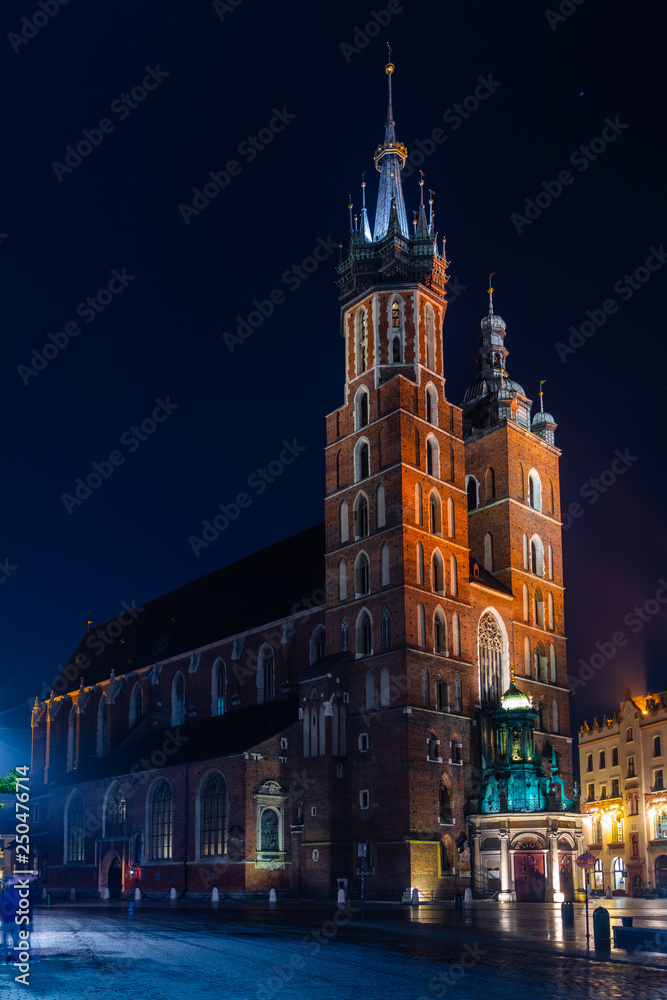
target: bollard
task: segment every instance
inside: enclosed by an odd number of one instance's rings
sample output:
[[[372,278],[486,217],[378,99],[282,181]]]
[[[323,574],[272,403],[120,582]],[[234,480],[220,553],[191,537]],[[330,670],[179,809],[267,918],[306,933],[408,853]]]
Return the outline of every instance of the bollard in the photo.
[[[457,912],[463,909],[463,896],[459,893],[457,893],[454,898],[454,907]]]
[[[269,903],[276,903],[277,901],[277,896],[275,888],[271,888],[269,894]]]
[[[572,925],[574,922],[574,911],[572,902],[563,902],[561,905],[561,912],[563,925]]]
[[[141,891],[139,887],[136,887],[134,895],[134,899],[138,901],[142,899],[142,895]]]
[[[465,889],[464,897],[464,901],[467,905],[467,903],[472,903],[472,892],[470,886]]]
[[[47,891],[45,887],[43,888],[42,889],[42,899],[44,900],[46,899]]]
[[[102,890],[102,891],[101,899],[106,900],[110,899],[110,892],[107,886]]]
[[[46,903],[47,906],[51,906],[52,902],[52,898],[50,892],[47,892],[46,895],[45,899]]]
[[[609,912],[603,907],[598,907],[594,910],[593,917],[593,924],[595,944],[604,945],[610,943],[610,925]]]
[[[420,901],[419,891],[417,888],[413,888],[411,898],[411,906],[420,906]]]
[[[211,897],[211,901],[214,902],[219,902],[219,891],[217,887],[214,887],[212,890]]]
[[[337,903],[339,908],[345,908],[346,901],[345,896],[345,891],[343,888],[339,888],[337,896]]]
[[[177,891],[175,887],[172,887],[169,896],[170,900],[176,900],[177,898]]]

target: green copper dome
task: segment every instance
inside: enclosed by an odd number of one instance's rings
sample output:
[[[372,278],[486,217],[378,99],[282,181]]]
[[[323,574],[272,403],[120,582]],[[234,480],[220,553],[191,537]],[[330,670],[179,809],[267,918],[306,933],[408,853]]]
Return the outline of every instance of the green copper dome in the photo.
[[[523,711],[532,709],[533,705],[531,699],[517,688],[513,680],[512,680],[509,687],[502,697],[500,704],[501,708],[507,711]]]

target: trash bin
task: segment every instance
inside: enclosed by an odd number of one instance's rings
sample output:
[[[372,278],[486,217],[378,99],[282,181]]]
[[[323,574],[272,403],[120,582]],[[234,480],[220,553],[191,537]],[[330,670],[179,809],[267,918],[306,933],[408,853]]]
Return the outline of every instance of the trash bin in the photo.
[[[463,897],[461,893],[457,893],[454,898],[455,910],[463,910]]]
[[[51,906],[52,900],[51,893],[47,891],[45,899],[46,906]]]
[[[561,910],[563,925],[572,925],[574,922],[574,911],[572,902],[563,902],[561,905]]]
[[[597,907],[593,914],[594,939],[596,944],[606,944],[610,942],[610,921],[608,911],[603,907]]]
[[[633,916],[621,916],[621,922],[623,927],[633,927]]]

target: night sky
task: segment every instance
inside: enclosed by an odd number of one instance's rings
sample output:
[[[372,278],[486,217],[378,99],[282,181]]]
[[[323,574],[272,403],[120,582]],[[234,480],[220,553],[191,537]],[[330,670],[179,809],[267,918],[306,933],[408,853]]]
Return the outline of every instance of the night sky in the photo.
[[[30,761],[29,702],[58,676],[85,631],[89,608],[95,623],[322,520],[324,416],[342,403],[343,353],[335,279],[338,241],[346,242],[348,191],[358,207],[364,170],[372,209],[378,182],[371,157],[384,128],[386,40],[393,45],[396,129],[412,153],[423,143],[426,185],[436,191],[436,227],[446,241],[452,278],[444,335],[448,398],[458,403],[475,375],[476,326],[486,310],[487,273],[494,270],[495,307],[507,322],[508,371],[537,403],[540,379],[546,379],[544,403],[558,421],[563,507],[581,505],[564,534],[570,673],[603,646],[603,667],[572,697],[573,731],[585,716],[616,710],[627,685],[637,693],[664,689],[667,615],[654,596],[666,578],[664,485],[665,159],[662,121],[664,57],[656,5],[592,0],[545,9],[542,3],[391,3],[309,3],[82,0],[5,0],[0,34],[3,144],[0,255],[2,286],[3,506],[0,585],[0,770]],[[196,554],[188,539],[244,489],[253,499],[231,528]],[[248,478],[279,456],[285,440],[304,450],[263,492],[248,489]],[[224,338],[274,291],[274,311],[245,339]],[[62,500],[93,472],[95,462],[108,476],[80,502]],[[417,167],[404,183],[409,219],[418,200]],[[593,486],[618,453],[627,456],[622,473]],[[221,181],[210,203],[192,201],[214,173]],[[325,259],[312,274],[296,270],[318,245]],[[625,616],[650,601],[645,623]],[[264,588],[280,581],[258,581],[257,607]]]

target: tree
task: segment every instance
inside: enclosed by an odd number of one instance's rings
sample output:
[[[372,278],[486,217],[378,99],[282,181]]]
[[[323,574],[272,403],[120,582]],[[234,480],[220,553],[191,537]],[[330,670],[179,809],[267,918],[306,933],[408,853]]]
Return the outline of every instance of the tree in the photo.
[[[5,777],[0,777],[0,794],[9,795],[16,795],[17,791],[17,781],[20,777],[15,769],[11,769]],[[4,803],[0,803],[0,808],[4,807]]]

